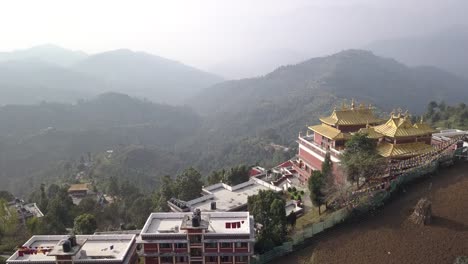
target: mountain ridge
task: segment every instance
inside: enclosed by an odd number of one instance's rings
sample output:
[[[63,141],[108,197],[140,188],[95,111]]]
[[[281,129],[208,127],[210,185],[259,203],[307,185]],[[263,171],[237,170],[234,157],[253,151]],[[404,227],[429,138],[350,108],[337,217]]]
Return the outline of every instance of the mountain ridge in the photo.
[[[202,89],[224,80],[220,77],[215,75],[178,62],[145,52],[135,52],[128,49],[122,49],[90,55],[84,55],[66,64],[58,62],[57,57],[73,57],[76,52],[52,45],[46,45],[8,53],[0,53],[0,87],[3,91],[3,95],[0,99],[0,105],[10,103],[32,104],[44,101],[69,102],[75,102],[80,99],[88,99],[101,93],[111,91],[120,92],[162,103],[181,104],[189,97]]]

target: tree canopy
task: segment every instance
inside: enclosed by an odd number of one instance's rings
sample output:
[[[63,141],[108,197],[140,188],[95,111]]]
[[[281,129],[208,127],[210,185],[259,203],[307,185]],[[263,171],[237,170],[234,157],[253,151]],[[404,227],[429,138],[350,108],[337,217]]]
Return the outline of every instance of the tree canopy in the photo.
[[[257,241],[255,245],[255,250],[258,252],[264,252],[269,250],[276,246],[281,244],[285,241],[287,233],[287,221],[285,207],[285,201],[276,193],[270,190],[262,190],[256,195],[248,197],[248,207],[249,211],[254,217],[256,223],[262,225],[258,228]]]
[[[367,135],[362,133],[355,133],[345,144],[345,149],[341,157],[341,163],[349,181],[351,182],[355,182],[359,189],[359,179],[363,178],[367,180],[378,175],[380,173],[385,161],[376,151],[376,141],[367,137]]]
[[[75,234],[92,234],[96,231],[97,227],[97,223],[94,215],[90,214],[82,214],[75,218],[73,230]]]

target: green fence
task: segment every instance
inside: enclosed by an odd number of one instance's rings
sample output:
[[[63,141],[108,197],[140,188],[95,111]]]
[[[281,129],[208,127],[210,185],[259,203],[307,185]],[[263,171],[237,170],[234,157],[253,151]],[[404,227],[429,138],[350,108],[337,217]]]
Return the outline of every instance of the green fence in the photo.
[[[353,210],[358,210],[364,212],[376,207],[383,205],[385,201],[391,197],[392,193],[396,192],[400,186],[426,175],[434,172],[438,169],[440,164],[445,164],[453,161],[453,153],[441,156],[438,159],[408,171],[391,182],[389,190],[378,190],[371,193],[365,193],[365,195],[360,201],[359,206],[351,210],[346,207],[336,211],[326,216],[322,222],[312,224],[297,232],[291,236],[291,241],[283,243],[281,246],[276,247],[272,250],[260,255],[256,255],[251,262],[255,264],[264,264],[274,259],[288,254],[294,251],[295,248],[299,248],[304,246],[307,244],[306,240],[342,222],[348,218]]]

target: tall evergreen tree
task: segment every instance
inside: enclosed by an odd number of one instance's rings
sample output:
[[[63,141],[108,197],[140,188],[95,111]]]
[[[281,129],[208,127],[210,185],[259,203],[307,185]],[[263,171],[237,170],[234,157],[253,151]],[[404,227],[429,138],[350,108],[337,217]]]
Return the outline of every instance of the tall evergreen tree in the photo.
[[[319,216],[321,213],[321,206],[324,204],[325,200],[325,196],[323,192],[324,184],[323,174],[319,171],[313,171],[311,176],[309,177],[308,182],[308,186],[310,193],[310,199],[314,206],[318,207],[319,211]]]

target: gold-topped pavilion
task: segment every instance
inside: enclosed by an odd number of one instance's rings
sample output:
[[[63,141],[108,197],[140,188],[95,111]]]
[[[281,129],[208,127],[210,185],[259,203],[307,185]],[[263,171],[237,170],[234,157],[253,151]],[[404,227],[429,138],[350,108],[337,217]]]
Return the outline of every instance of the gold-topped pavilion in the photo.
[[[421,121],[414,124],[412,124],[409,114],[400,112],[397,114],[392,113],[388,121],[383,124],[371,127],[369,126],[360,130],[360,132],[366,133],[370,138],[377,139],[379,142],[377,148],[378,153],[384,157],[394,159],[404,159],[427,153],[433,150],[431,143],[432,135],[436,131],[433,129],[421,119]]]

